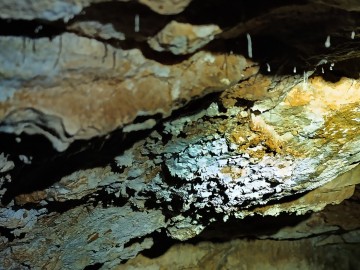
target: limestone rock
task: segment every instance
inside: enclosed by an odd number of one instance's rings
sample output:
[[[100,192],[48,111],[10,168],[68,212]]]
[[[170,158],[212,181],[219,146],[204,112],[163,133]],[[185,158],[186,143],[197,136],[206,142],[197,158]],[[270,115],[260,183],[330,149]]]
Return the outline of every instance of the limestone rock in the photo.
[[[4,153],[1,153],[0,156],[0,173],[4,173],[13,169],[15,165],[14,164],[13,162],[8,160],[6,156],[5,157]]]
[[[359,189],[352,198],[339,205],[331,205],[319,212],[310,215],[302,221],[277,230],[275,234],[258,232],[251,241],[245,238],[248,232],[242,230],[249,223],[253,224],[257,223],[259,227],[265,227],[257,221],[252,222],[250,217],[242,223],[237,222],[233,224],[221,223],[211,229],[207,235],[203,234],[204,239],[196,244],[175,244],[162,255],[154,258],[139,254],[136,258],[114,268],[119,269],[181,268],[188,267],[194,269],[226,269],[230,268],[243,269],[276,269],[280,268],[287,269],[341,269],[356,268],[359,263],[360,250],[359,245],[359,220],[357,216],[360,210],[358,204]],[[213,243],[209,241],[213,238],[217,239],[220,237],[233,240],[222,243]],[[275,219],[266,225],[275,227]],[[256,233],[256,229],[252,228],[251,233]]]
[[[175,55],[184,54],[189,54],[194,52],[198,49],[201,48],[212,40],[213,40],[215,35],[221,32],[220,28],[216,25],[204,25],[194,26],[190,24],[186,24],[172,21],[154,37],[148,41],[150,47],[156,51],[169,51]]]
[[[138,49],[122,50],[99,42],[93,39],[84,38],[71,34],[64,34],[51,40],[44,38],[32,41],[26,38],[10,37],[2,37],[0,41],[1,51],[0,58],[3,64],[0,68],[5,85],[1,95],[0,113],[2,120],[1,131],[11,133],[41,134],[47,137],[58,151],[64,151],[73,140],[86,139],[103,135],[132,122],[138,116],[150,115],[160,113],[165,117],[169,115],[171,111],[190,100],[193,96],[201,96],[214,91],[219,91],[234,83],[255,73],[256,69],[245,70],[251,65],[244,57],[235,55],[230,56],[199,52],[188,60],[172,66],[165,66],[155,61],[146,59]],[[226,60],[228,65],[226,70],[221,69]]]
[[[0,70],[0,256],[0,269],[108,269],[169,267],[167,255],[153,261],[140,256],[125,264],[140,253],[151,254],[159,248],[159,242],[194,241],[200,243],[184,249],[174,246],[168,253],[178,252],[187,258],[170,266],[200,268],[249,268],[256,254],[256,268],[263,268],[258,263],[278,255],[280,261],[269,266],[275,268],[326,268],[357,265],[359,256],[359,217],[360,109],[360,53],[358,43],[360,19],[355,1],[308,0],[295,3],[286,1],[153,1],[51,0],[6,2],[1,1]],[[221,244],[198,242],[215,240],[233,241]],[[330,255],[337,260],[323,264]],[[244,237],[252,237],[253,242],[244,241]]]
[[[315,245],[321,242],[321,237],[315,237],[294,241],[285,240],[281,241],[261,240],[236,240],[224,243],[216,243],[206,242],[195,245],[189,244],[181,244],[171,247],[165,254],[160,257],[152,259],[139,255],[136,259],[128,261],[125,265],[120,265],[114,269],[120,270],[129,269],[179,269],[183,268],[198,269],[303,269],[339,269],[356,268],[359,263],[359,233],[352,235],[354,243],[344,243],[339,239],[346,235],[341,235],[335,240],[327,245],[317,246]],[[340,254],[337,247],[341,248],[342,252]],[[356,242],[358,244],[353,247]],[[329,258],[331,253],[331,261]]]
[[[90,36],[96,38],[107,40],[114,39],[122,41],[126,39],[126,38],[125,34],[121,32],[116,30],[113,25],[109,23],[107,24],[102,24],[96,21],[87,21],[83,22],[77,22],[69,26],[68,29],[72,31],[79,32],[87,36]]]
[[[172,1],[164,0],[139,0],[139,2],[148,6],[153,10],[156,12],[160,14],[164,14],[168,15],[175,14],[182,12],[189,4],[192,0],[170,0]]]
[[[62,19],[65,21],[69,21],[71,19],[76,15],[80,13],[83,8],[88,6],[92,3],[102,2],[102,0],[77,0],[55,1],[43,0],[35,1],[25,0],[27,1],[19,0],[12,1],[10,0],[5,0],[0,2],[0,8],[2,11],[0,17],[6,19],[21,19],[28,20],[39,19],[52,21]],[[121,1],[129,1],[127,0],[118,0]]]
[[[28,236],[31,242],[31,248],[24,245],[19,245],[9,252],[9,250],[3,250],[1,255],[8,254],[7,259],[1,262],[1,266],[7,269],[16,269],[19,264],[19,259],[35,268],[62,269],[70,266],[75,269],[83,269],[85,266],[100,262],[109,268],[123,260],[133,257],[141,250],[151,247],[151,239],[145,239],[137,244],[127,244],[134,236],[141,238],[144,234],[148,234],[165,225],[160,212],[145,213],[133,213],[130,208],[126,207],[123,208],[113,207],[94,212],[89,212],[85,209],[81,207],[68,211],[63,215],[57,215],[51,216],[41,221],[42,226],[38,226],[32,229]],[[64,226],[68,219],[72,220],[71,226]],[[36,263],[32,261],[34,257],[38,258]],[[49,248],[50,243],[55,246]],[[99,254],[94,257],[92,253]],[[47,236],[44,238],[40,235]],[[117,256],[122,253],[121,257]],[[109,256],[105,254],[113,254]]]

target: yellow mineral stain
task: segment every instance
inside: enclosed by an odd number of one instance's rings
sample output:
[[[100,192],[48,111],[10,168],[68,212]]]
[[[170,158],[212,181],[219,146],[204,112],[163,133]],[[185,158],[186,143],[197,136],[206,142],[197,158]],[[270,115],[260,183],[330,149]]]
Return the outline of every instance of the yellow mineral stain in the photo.
[[[274,128],[266,123],[263,119],[259,116],[252,115],[250,125],[251,130],[255,131],[261,134],[261,136],[264,140],[265,145],[270,149],[273,151],[278,153],[281,152],[282,145],[283,143],[281,138]]]
[[[307,105],[310,111],[324,115],[334,110],[339,110],[342,106],[353,103],[360,103],[360,82],[354,80],[349,78],[341,78],[338,82],[334,83],[326,81],[321,77],[316,77],[309,80],[306,90],[301,83],[294,87],[288,94],[284,101],[284,104],[291,107],[302,106]]]
[[[351,103],[353,104],[343,105],[340,110],[334,111],[330,114],[325,117],[324,129],[319,130],[318,135],[329,140],[336,141],[339,147],[340,147],[347,142],[358,138],[359,134],[360,126],[360,114],[359,103]]]
[[[235,166],[226,166],[221,169],[221,172],[224,174],[230,175],[233,178],[231,179],[236,179],[246,175],[246,171],[243,169],[239,168]]]
[[[313,99],[313,95],[312,91],[306,90],[301,87],[297,86],[296,86],[289,92],[284,102],[287,105],[293,107],[299,106],[303,106],[309,104],[312,99]]]

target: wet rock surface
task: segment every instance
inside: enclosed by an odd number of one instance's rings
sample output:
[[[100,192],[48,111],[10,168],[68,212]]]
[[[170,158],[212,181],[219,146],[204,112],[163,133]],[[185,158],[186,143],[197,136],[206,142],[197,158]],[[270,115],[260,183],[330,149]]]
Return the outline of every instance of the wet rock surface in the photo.
[[[360,119],[359,5],[353,1],[209,1],[48,1],[42,0],[35,3],[28,1],[1,1],[0,21],[0,148],[0,269],[131,269],[176,268],[257,269],[277,254],[279,260],[267,264],[269,268],[334,269],[349,269],[359,263],[359,205]],[[181,255],[170,265],[174,253]],[[176,244],[166,252],[167,246]],[[249,258],[256,253],[257,259]]]

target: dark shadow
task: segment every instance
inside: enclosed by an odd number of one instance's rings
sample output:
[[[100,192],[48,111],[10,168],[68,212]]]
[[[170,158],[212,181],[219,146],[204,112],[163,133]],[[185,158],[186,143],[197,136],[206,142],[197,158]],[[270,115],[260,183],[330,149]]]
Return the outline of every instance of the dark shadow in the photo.
[[[244,0],[236,1],[228,0],[222,1],[208,0],[210,1],[194,0],[189,5],[182,13],[168,16],[157,14],[147,7],[137,3],[131,2],[122,3],[108,2],[94,4],[83,10],[82,15],[76,16],[71,22],[88,21],[98,21],[103,24],[110,23],[120,32],[125,34],[126,40],[122,41],[116,40],[102,41],[124,49],[139,48],[146,57],[167,65],[177,64],[187,59],[192,55],[174,55],[168,52],[157,52],[150,48],[146,42],[147,38],[152,37],[172,20],[184,23],[189,23],[196,25],[216,24],[226,31],[237,26],[247,29],[244,33],[235,31],[232,38],[226,37],[226,34],[221,34],[206,46],[203,50],[222,53],[233,53],[248,56],[248,51],[246,33],[248,32],[251,36],[253,48],[253,59],[260,64],[262,73],[282,75],[287,74],[294,74],[294,67],[296,67],[296,73],[300,74],[312,70],[321,70],[317,65],[322,56],[326,57],[331,65],[332,54],[339,58],[339,51],[344,55],[351,50],[355,50],[359,44],[350,39],[350,34],[342,29],[352,29],[360,23],[360,19],[357,13],[351,13],[338,9],[314,5],[315,8],[296,11],[289,9],[294,14],[288,15],[286,10],[279,14],[274,13],[273,17],[267,13],[281,7],[302,6],[309,3],[305,0],[280,0],[272,1],[262,0],[248,1]],[[134,19],[138,14],[141,24],[146,25],[138,32],[134,32]],[[328,48],[324,47],[325,38],[333,33],[337,33],[331,39],[332,46]],[[254,19],[260,22],[254,26],[246,25]],[[341,68],[332,70],[339,73]],[[332,73],[327,65],[327,72]],[[353,77],[359,74],[353,72]]]
[[[24,135],[20,136],[22,142],[18,143],[15,140],[15,136],[10,134],[0,133],[0,149],[5,153],[9,155],[9,159],[15,161],[15,168],[11,172],[12,181],[4,186],[7,190],[2,198],[2,204],[8,204],[16,195],[29,193],[38,190],[42,190],[59,181],[62,177],[70,174],[78,170],[98,167],[108,165],[112,163],[115,156],[119,155],[129,148],[136,142],[147,137],[150,131],[142,131],[125,134],[120,131],[115,131],[105,137],[98,137],[87,141],[83,140],[74,142],[65,152],[57,152],[46,138],[39,135],[34,136]],[[25,155],[32,158],[31,164],[25,164],[19,159],[19,155]]]
[[[18,36],[26,38],[31,38],[35,39],[38,38],[47,37],[50,39],[54,38],[54,37],[63,33],[66,31],[66,24],[61,20],[51,22],[47,21],[39,20],[24,20],[4,19],[0,19],[0,36]]]
[[[152,258],[150,259],[156,258],[162,255],[173,245],[181,243],[181,241],[173,239],[168,236],[164,230],[160,231],[162,232],[155,232],[151,234],[154,243],[152,247],[149,249],[142,251],[141,254],[148,258]]]
[[[86,268],[85,266],[83,270],[96,270],[101,269],[101,268],[103,265],[103,263],[95,263],[91,265],[87,265]]]
[[[150,48],[146,40],[153,36],[172,20],[197,25],[217,24],[225,31],[218,36],[203,49],[216,53],[233,53],[248,56],[247,32],[251,36],[253,48],[253,60],[259,63],[263,74],[293,75],[296,67],[296,74],[302,75],[305,71],[315,70],[317,75],[323,75],[326,80],[335,81],[343,75],[353,78],[359,78],[359,73],[353,70],[360,70],[360,62],[352,60],[348,53],[352,51],[357,51],[360,45],[358,40],[350,39],[351,30],[360,24],[360,17],[357,13],[315,4],[306,9],[307,0],[257,0],[253,1],[243,0],[236,1],[230,0],[219,1],[215,0],[193,0],[182,13],[174,15],[162,15],[155,12],[146,6],[133,1],[125,2],[105,2],[93,4],[83,9],[82,12],[66,23],[60,20],[54,22],[39,20],[0,20],[0,35],[20,36],[33,38],[46,37],[51,38],[67,31],[72,32],[68,28],[71,24],[80,22],[91,21],[99,22],[103,25],[110,24],[118,31],[125,35],[125,41],[113,38],[104,39],[95,34],[94,38],[104,43],[126,50],[136,48],[142,51],[145,57],[167,65],[173,65],[188,59],[192,55],[174,55],[166,51],[158,52]],[[139,31],[135,31],[135,16],[139,16],[140,22]],[[331,36],[331,45],[328,49],[324,45],[327,35]],[[329,62],[323,66],[318,66],[318,62],[326,58]],[[331,71],[329,67],[332,62],[341,62],[341,65],[336,65]],[[291,9],[279,12],[280,7],[287,7]],[[324,68],[325,74],[319,73]],[[290,8],[297,5],[296,9]]]
[[[118,2],[114,1],[112,2],[104,2],[93,4],[86,8],[78,15],[73,18],[70,22],[71,23],[87,21],[97,21],[104,25],[107,24],[111,24],[119,32],[124,33],[126,40],[144,41],[149,37],[154,35],[164,27],[173,17],[159,14],[153,11],[145,5],[140,4],[134,1],[124,2]],[[139,16],[139,31],[135,31],[135,16]]]
[[[290,214],[281,214],[277,217],[267,216],[265,217],[257,215],[252,217],[247,217],[243,219],[230,218],[227,222],[219,221],[215,222],[207,226],[206,229],[194,238],[182,242],[171,238],[163,231],[159,233],[153,233],[152,236],[154,244],[150,249],[142,251],[141,254],[150,259],[159,257],[169,250],[170,247],[176,244],[182,243],[197,244],[203,241],[209,241],[217,243],[222,243],[227,241],[241,238],[250,239],[255,239],[262,236],[269,236],[277,232],[281,229],[287,227],[292,227],[309,218],[310,214],[307,214],[302,216],[298,216]]]
[[[196,237],[190,240],[191,243],[196,243],[203,241],[223,242],[238,238],[255,238],[263,236],[269,236],[274,234],[285,227],[293,227],[310,217],[310,214],[298,216],[294,214],[281,213],[279,216],[262,216],[258,215],[245,217],[244,219],[238,219],[231,217],[225,222],[220,220],[207,226],[205,230]]]
[[[195,25],[215,24],[224,29],[235,26],[239,23],[243,23],[262,14],[269,12],[272,9],[277,8],[282,6],[307,4],[308,0],[276,0],[272,1],[262,0],[255,0],[251,1],[245,0],[239,0],[235,1],[231,0],[221,0],[223,1],[211,0],[204,1],[202,0],[193,0],[184,11],[175,17],[175,20],[182,22],[188,22]]]

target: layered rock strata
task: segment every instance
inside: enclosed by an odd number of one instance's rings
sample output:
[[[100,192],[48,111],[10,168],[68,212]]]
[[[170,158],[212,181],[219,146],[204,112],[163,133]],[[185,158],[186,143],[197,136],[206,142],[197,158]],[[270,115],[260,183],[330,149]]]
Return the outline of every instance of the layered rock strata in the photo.
[[[223,226],[257,217],[260,223],[269,218],[282,221],[281,216],[300,217],[293,230],[285,228],[272,233],[234,232],[234,238],[219,234],[223,240],[256,235],[257,240],[252,245],[240,239],[220,246],[212,244],[187,248],[199,255],[187,267],[203,267],[207,257],[219,252],[219,265],[226,259],[232,267],[240,267],[235,259],[243,246],[255,249],[264,244],[281,253],[289,247],[294,254],[305,248],[315,268],[326,258],[324,250],[308,247],[334,245],[346,249],[344,264],[354,265],[360,239],[356,220],[357,202],[355,188],[359,181],[360,144],[359,13],[357,1],[287,1],[281,3],[234,1],[135,1],[40,1],[34,3],[30,1],[2,2],[0,46],[0,202],[0,269],[118,269],[139,267],[138,261],[150,267],[155,262],[140,257],[118,266],[147,249],[155,250],[161,237],[178,241],[186,241],[204,235],[219,223]],[[344,222],[330,221],[345,209]],[[284,263],[284,267],[303,266],[296,261]],[[348,198],[339,209],[328,204],[339,204]],[[166,261],[155,263],[167,268]],[[175,247],[168,252],[183,252]],[[275,244],[272,239],[284,241]]]

